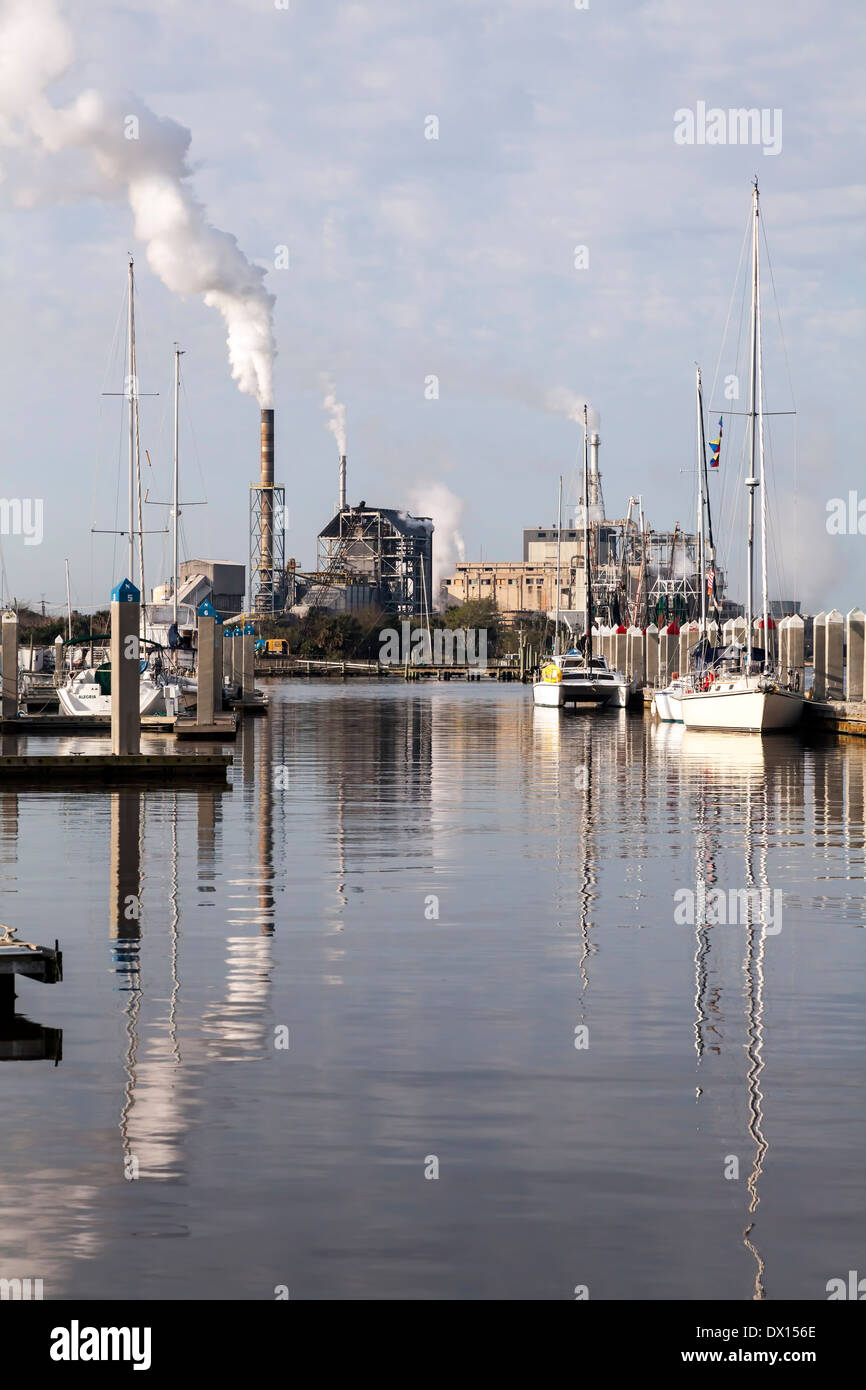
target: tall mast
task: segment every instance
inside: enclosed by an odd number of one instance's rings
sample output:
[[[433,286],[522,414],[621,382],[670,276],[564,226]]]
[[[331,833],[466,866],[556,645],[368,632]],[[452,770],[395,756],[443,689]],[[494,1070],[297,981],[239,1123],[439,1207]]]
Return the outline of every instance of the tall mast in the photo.
[[[706,587],[705,564],[705,495],[704,491],[705,477],[705,443],[701,372],[698,366],[696,373],[699,454],[698,463],[699,486],[698,491],[698,535],[699,539],[698,578],[700,589],[700,638],[704,639],[706,632]]]
[[[173,524],[173,567],[172,580],[173,602],[173,621],[176,626],[178,617],[179,519],[179,409],[180,357],[183,353],[176,344],[174,350],[175,367],[174,378],[173,485],[173,502],[172,506]]]
[[[764,425],[763,412],[763,376],[760,282],[759,267],[756,293],[757,309],[757,395],[761,541],[761,566],[764,669],[769,669],[770,647],[768,581],[767,530],[767,491],[765,483]]]
[[[130,256],[128,267],[128,350],[127,357],[128,373],[127,377],[128,399],[128,489],[129,493],[128,506],[128,579],[133,582],[134,567],[135,469],[135,407],[134,346],[134,281],[133,260]]]
[[[138,586],[140,590],[144,621],[144,634],[146,638],[146,601],[144,559],[142,487],[140,441],[140,408],[137,381],[137,358],[134,335],[133,334],[132,345],[133,377],[135,384],[135,472],[137,503],[137,518],[139,565]]]
[[[589,534],[589,469],[588,446],[588,409],[585,403],[584,408],[584,562],[585,588],[586,630],[585,660],[588,666],[592,658],[592,631],[593,609]]]
[[[557,541],[556,586],[555,621],[554,656],[558,656],[560,652],[560,605],[561,583],[561,534],[562,512],[562,474],[559,479],[558,506]]]
[[[752,652],[752,630],[754,602],[753,586],[754,580],[754,532],[755,512],[754,491],[760,480],[755,475],[756,447],[756,429],[758,326],[757,321],[758,299],[758,182],[755,176],[753,188],[753,226],[750,367],[750,397],[749,418],[750,440],[750,475],[745,482],[749,492],[749,507],[747,541],[746,670],[751,670]]]

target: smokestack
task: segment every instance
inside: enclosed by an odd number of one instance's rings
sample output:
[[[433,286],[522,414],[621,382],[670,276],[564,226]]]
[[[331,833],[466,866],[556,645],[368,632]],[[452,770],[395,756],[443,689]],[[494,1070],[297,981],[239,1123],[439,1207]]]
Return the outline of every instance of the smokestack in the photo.
[[[346,509],[346,471],[347,459],[345,454],[341,454],[339,461],[339,511]]]
[[[261,409],[260,430],[260,485],[263,490],[261,496],[261,547],[260,570],[260,591],[270,596],[273,592],[273,496],[274,474],[274,409]]]
[[[596,432],[592,432],[590,439],[590,469],[592,477],[598,479],[598,453],[600,441],[600,435]]]
[[[272,487],[274,482],[274,409],[261,409],[261,487]]]
[[[604,506],[598,462],[598,454],[600,442],[600,437],[597,432],[593,432],[590,437],[590,462],[589,495],[590,508],[596,509],[594,515],[590,518],[601,520],[604,516]]]

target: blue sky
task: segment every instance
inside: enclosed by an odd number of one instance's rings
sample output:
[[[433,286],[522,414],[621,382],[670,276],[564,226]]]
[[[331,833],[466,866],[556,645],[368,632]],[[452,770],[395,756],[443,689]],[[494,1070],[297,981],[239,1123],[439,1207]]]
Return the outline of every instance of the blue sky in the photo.
[[[337,484],[335,447],[322,406],[324,372],[348,409],[349,498],[402,508],[445,486],[457,501],[440,534],[457,521],[470,558],[518,558],[522,526],[553,520],[558,474],[569,480],[582,442],[576,425],[545,405],[549,391],[565,387],[599,411],[607,514],[624,515],[629,495],[641,493],[651,526],[692,525],[695,361],[713,379],[749,207],[751,177],[757,172],[798,418],[797,497],[790,421],[779,420],[774,443],[778,584],[810,608],[866,604],[864,537],[826,535],[826,502],[858,488],[864,292],[863,82],[866,9],[842,0],[827,14],[799,0],[621,3],[526,0],[349,3],[219,0],[202,7],[157,0],[135,4],[69,1],[61,6],[75,39],[76,61],[50,94],[61,105],[86,87],[132,93],[191,130],[192,187],[215,225],[232,233],[275,295],[277,480],[285,486],[290,516],[287,553],[312,566],[316,532],[333,511]],[[123,297],[127,249],[137,255],[141,388],[162,394],[143,403],[143,443],[152,457],[151,496],[168,497],[170,356],[174,339],[185,348],[184,496],[209,502],[184,514],[185,553],[247,560],[249,486],[258,471],[258,406],[231,381],[221,317],[197,297],[171,294],[148,267],[126,201],[89,195],[86,161],[0,148],[2,497],[44,498],[44,543],[1,536],[7,595],[61,603],[68,555],[76,604],[102,603],[122,569],[122,549],[90,526],[112,527],[122,454],[120,404],[100,392],[120,389],[112,346]],[[777,157],[754,146],[677,146],[673,112],[706,105],[781,109],[783,141]],[[742,548],[729,485],[717,479],[717,515],[735,592]],[[790,409],[785,363],[770,321],[765,349],[769,407]],[[149,579],[163,578],[162,537],[149,538]],[[574,246],[589,247],[589,268],[574,269]],[[427,376],[439,377],[439,400],[424,399]],[[289,247],[290,267],[274,268],[275,247]],[[739,463],[733,450],[722,462],[730,483]],[[439,139],[424,138],[429,115],[439,119]]]

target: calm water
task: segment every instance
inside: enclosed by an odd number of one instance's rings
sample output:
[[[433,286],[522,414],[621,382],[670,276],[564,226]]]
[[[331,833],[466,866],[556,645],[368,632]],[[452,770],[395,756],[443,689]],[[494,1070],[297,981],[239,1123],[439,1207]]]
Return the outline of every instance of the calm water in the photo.
[[[56,987],[20,983],[17,1020],[0,1025],[0,1277],[43,1277],[46,1298],[271,1298],[280,1284],[295,1298],[570,1298],[584,1284],[593,1298],[825,1298],[826,1280],[862,1268],[866,1248],[863,959],[866,747],[687,733],[621,713],[563,715],[537,710],[522,686],[324,684],[272,683],[270,717],[247,723],[235,747],[232,789],[0,793],[0,918],[27,940],[62,943],[66,979]],[[677,922],[675,892],[763,888],[768,896],[734,922]],[[33,1025],[62,1030],[62,1060],[9,1060],[10,1033],[50,1052],[58,1040]]]

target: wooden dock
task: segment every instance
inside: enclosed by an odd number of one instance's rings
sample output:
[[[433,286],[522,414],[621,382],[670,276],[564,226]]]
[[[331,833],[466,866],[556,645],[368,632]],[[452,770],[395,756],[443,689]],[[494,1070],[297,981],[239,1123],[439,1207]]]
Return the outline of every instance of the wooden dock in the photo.
[[[232,757],[224,754],[99,754],[38,755],[0,755],[0,787],[12,782],[21,783],[50,784],[51,789],[69,785],[89,784],[98,788],[108,782],[148,782],[169,785],[177,782],[218,781],[225,784]]]
[[[178,716],[174,724],[174,734],[177,739],[217,739],[232,740],[237,737],[239,722],[239,715],[235,710],[216,714],[210,724],[198,724],[193,716]]]
[[[42,983],[55,983],[62,980],[62,956],[57,940],[53,949],[17,940],[16,930],[0,925],[0,1011],[10,1005],[15,996],[14,984],[16,976],[26,977]]]
[[[109,716],[91,715],[74,716],[48,713],[28,714],[23,713],[12,719],[0,720],[0,729],[3,733],[66,734],[98,732],[111,732],[111,720]],[[174,733],[176,717],[167,715],[158,716],[152,715],[141,717],[141,731],[169,735]]]

